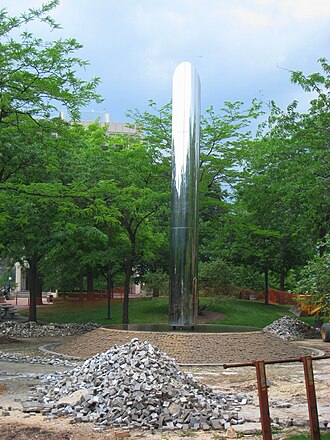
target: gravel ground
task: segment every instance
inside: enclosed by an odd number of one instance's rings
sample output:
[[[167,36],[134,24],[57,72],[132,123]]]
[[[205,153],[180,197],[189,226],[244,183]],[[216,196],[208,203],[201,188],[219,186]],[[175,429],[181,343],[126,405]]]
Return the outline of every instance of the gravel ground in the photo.
[[[136,336],[141,340],[146,340],[177,360],[185,371],[192,373],[197,379],[209,386],[216,392],[246,393],[252,395],[254,404],[245,406],[242,416],[252,421],[242,425],[245,432],[238,435],[253,439],[261,439],[257,433],[260,429],[258,400],[254,367],[223,369],[221,364],[226,363],[247,362],[259,359],[269,360],[299,357],[310,354],[330,354],[330,344],[320,340],[286,341],[267,333],[261,332],[221,334],[200,334],[129,332],[100,328],[81,335],[34,338],[25,339],[6,336],[0,338],[0,350],[9,353],[18,353],[25,355],[50,357],[50,355],[39,351],[40,345],[56,352],[85,359],[97,353],[108,350],[111,346],[124,344]],[[30,364],[23,362],[9,362],[5,359],[0,360],[0,415],[0,440],[10,440],[47,439],[51,440],[118,439],[127,436],[133,439],[174,440],[182,438],[182,433],[150,433],[138,431],[127,433],[115,429],[98,432],[89,424],[71,426],[65,418],[47,420],[40,414],[24,414],[21,409],[20,399],[26,398],[30,386],[38,384],[37,374],[42,375],[65,369],[65,366]],[[267,376],[270,381],[269,396],[271,417],[283,420],[295,420],[302,424],[304,432],[308,432],[308,414],[302,366],[300,362],[288,364],[267,365]],[[313,362],[320,421],[330,421],[330,408],[328,392],[330,385],[330,359],[321,361]],[[194,432],[187,438],[205,440],[220,438],[225,432]],[[284,438],[282,434],[273,434],[273,439]],[[291,428],[297,433],[298,426]],[[186,364],[201,364],[192,367]]]
[[[28,378],[28,374],[48,374],[66,368],[62,366],[6,362],[0,360],[0,370],[7,373],[6,377],[0,378],[0,395],[1,405],[0,412],[11,408],[7,417],[0,417],[0,440],[23,440],[34,439],[42,440],[46,439],[53,440],[118,439],[127,434],[131,439],[162,440],[178,440],[182,438],[182,433],[178,432],[153,433],[149,432],[132,431],[128,434],[117,429],[97,433],[91,424],[75,425],[70,425],[66,418],[48,420],[40,414],[26,414],[21,411],[20,398],[23,402],[31,385],[37,385],[39,381],[35,378]],[[271,417],[283,420],[289,420],[293,419],[305,425],[301,428],[295,426],[286,430],[286,433],[299,430],[308,431],[306,424],[308,414],[303,373],[301,363],[294,364],[267,365],[267,376],[270,382],[269,395]],[[241,425],[245,431],[238,435],[250,439],[261,439],[260,431],[259,412],[255,371],[254,367],[225,369],[221,366],[196,367],[182,367],[184,371],[192,373],[196,379],[209,386],[216,392],[228,392],[250,394],[253,398],[253,404],[245,406],[242,415],[251,421]],[[9,341],[2,340],[0,350],[12,353],[18,352],[24,355],[41,356],[49,356],[38,351],[38,347],[54,342],[66,347],[78,342],[80,347],[86,335],[77,336]],[[330,420],[330,406],[328,396],[328,392],[330,385],[330,367],[329,360],[314,362],[314,372],[320,420]],[[298,342],[288,342],[284,346],[290,350],[286,354],[292,354],[292,348],[310,347],[313,352],[330,354],[330,344],[325,343],[321,340],[306,340]],[[199,440],[213,440],[226,434],[222,432],[192,432],[187,438]],[[255,333],[251,333],[249,337],[251,346],[256,346]],[[274,434],[273,439],[286,438],[281,434]],[[270,338],[264,349],[271,348]],[[21,377],[14,376],[19,372]],[[230,334],[232,337],[241,335]],[[116,343],[121,343],[117,338]],[[230,350],[235,350],[233,345]],[[228,335],[222,335],[225,339]]]
[[[206,365],[255,361],[259,359],[270,360],[299,357],[314,353],[311,350],[262,332],[234,333],[214,333],[210,334],[192,333],[173,333],[139,332],[116,330],[100,328],[83,335],[73,336],[71,340],[56,347],[55,352],[86,358],[109,349],[111,346],[124,344],[134,338],[147,341],[177,360],[180,364],[201,364]]]

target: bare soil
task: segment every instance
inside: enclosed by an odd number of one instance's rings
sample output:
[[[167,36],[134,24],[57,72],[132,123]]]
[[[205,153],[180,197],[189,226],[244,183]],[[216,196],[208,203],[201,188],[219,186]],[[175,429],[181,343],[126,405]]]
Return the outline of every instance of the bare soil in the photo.
[[[253,403],[242,407],[241,416],[252,421],[235,427],[235,431],[244,430],[238,435],[253,439],[260,439],[259,411],[255,367],[249,367],[224,369],[221,364],[225,362],[245,362],[258,359],[286,359],[307,354],[330,354],[330,345],[320,340],[311,340],[298,342],[286,342],[260,332],[245,334],[202,334],[188,335],[177,333],[170,337],[162,338],[156,334],[143,335],[140,331],[137,335],[126,332],[104,329],[98,329],[87,334],[71,337],[0,341],[0,351],[50,357],[37,349],[41,346],[47,345],[51,350],[85,358],[97,352],[106,350],[115,344],[122,344],[135,337],[148,340],[161,348],[166,348],[170,357],[180,347],[184,354],[180,362],[185,363],[180,368],[192,373],[198,380],[210,386],[215,392],[241,394],[245,394],[253,397]],[[29,379],[15,376],[16,372],[26,373],[31,372],[49,374],[57,370],[64,370],[69,368],[47,365],[7,362],[0,360],[0,440],[10,440],[46,439],[53,440],[117,439],[128,437],[134,439],[166,439],[175,440],[185,438],[205,440],[213,440],[225,438],[225,432],[169,432],[157,433],[134,431],[127,432],[120,429],[110,429],[98,432],[92,424],[70,425],[67,418],[48,420],[40,414],[24,414],[20,403],[26,399],[29,388],[38,384],[38,379]],[[308,420],[308,413],[302,363],[294,363],[267,365],[267,377],[270,385],[268,389],[271,417],[286,420],[292,419],[302,421]],[[330,359],[313,361],[315,383],[320,421],[330,421],[330,402],[329,398],[330,380]],[[208,364],[204,361],[216,358],[217,362]],[[209,351],[216,352],[211,359]],[[200,365],[191,366],[194,360]],[[1,376],[1,371],[7,372],[6,376]],[[308,433],[308,426],[303,429]],[[273,433],[274,439],[279,437]],[[174,352],[170,353],[171,346]]]

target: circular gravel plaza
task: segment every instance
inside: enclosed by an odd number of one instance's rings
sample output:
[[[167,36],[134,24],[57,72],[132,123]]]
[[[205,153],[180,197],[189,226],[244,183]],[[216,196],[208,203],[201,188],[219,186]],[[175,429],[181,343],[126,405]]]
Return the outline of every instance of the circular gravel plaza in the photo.
[[[65,324],[0,323],[0,366],[3,370],[1,397],[3,416],[0,425],[0,438],[6,440],[13,439],[26,440],[30,438],[59,440],[63,438],[79,440],[88,439],[116,439],[127,435],[133,439],[164,439],[179,440],[198,425],[191,438],[210,440],[232,433],[235,437],[261,438],[255,367],[223,369],[222,364],[299,358],[305,355],[330,354],[330,344],[323,342],[318,331],[312,332],[297,321],[293,322],[286,318],[273,322],[269,329],[242,333],[200,333],[132,331],[104,328],[88,323],[79,325]],[[267,377],[270,383],[269,392],[271,416],[276,428],[308,431],[308,415],[305,386],[301,362],[267,365]],[[329,418],[329,360],[313,361],[320,423],[326,430]],[[150,399],[156,398],[161,384],[162,390],[167,389],[160,413]],[[138,404],[147,403],[148,414],[140,420]],[[116,423],[103,426],[104,408],[108,411],[105,420],[115,417]],[[194,401],[201,403],[201,407],[195,405],[193,414],[187,409]],[[92,382],[82,391],[80,386],[81,382]],[[113,405],[112,399],[124,400],[121,404]],[[179,410],[183,423],[174,416]],[[104,404],[103,399],[110,399],[112,405]],[[143,377],[153,375],[153,382]],[[178,370],[173,359],[182,365]],[[59,354],[77,358],[69,360]],[[118,417],[129,417],[120,423]],[[148,393],[147,386],[155,387]],[[98,390],[95,395],[89,389]]]
[[[114,345],[122,345],[134,338],[148,342],[173,358],[179,363],[184,364],[218,365],[225,363],[250,362],[260,359],[267,360],[294,358],[317,353],[319,351],[301,346],[296,343],[283,340],[268,333],[261,332],[237,333],[176,333],[138,332],[100,328],[84,334],[76,336],[56,347],[55,351],[63,354],[85,358],[107,350]]]

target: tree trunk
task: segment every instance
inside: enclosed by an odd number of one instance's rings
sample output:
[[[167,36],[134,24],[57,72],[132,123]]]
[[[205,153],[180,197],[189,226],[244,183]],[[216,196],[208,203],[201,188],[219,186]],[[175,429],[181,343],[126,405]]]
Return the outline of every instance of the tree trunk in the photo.
[[[29,321],[32,321],[37,322],[37,296],[38,284],[37,265],[37,261],[36,259],[33,259],[29,260],[29,269],[30,289],[30,293],[29,314]]]
[[[94,291],[93,282],[93,270],[90,268],[88,268],[87,271],[87,292],[90,293]]]
[[[107,283],[107,319],[111,319],[111,315],[110,311],[111,307],[111,291],[113,287],[112,270],[112,264],[110,261],[108,264]]]
[[[122,324],[124,325],[128,325],[129,323],[129,315],[128,310],[129,302],[130,284],[132,269],[132,260],[130,259],[127,263],[125,274],[124,294],[123,303],[123,307]]]
[[[152,297],[154,298],[158,298],[160,294],[159,293],[158,289],[153,289],[152,292]]]
[[[36,289],[36,303],[37,305],[41,305],[43,304],[42,297],[42,281],[37,272]]]
[[[264,273],[265,279],[265,304],[268,305],[269,305],[269,282],[268,278],[269,272],[268,274],[268,269],[265,269]]]
[[[112,266],[113,266],[111,261],[108,262],[107,281],[107,319],[111,320],[111,315],[110,311],[111,307],[111,290],[113,286]],[[108,243],[109,249],[112,249],[112,228],[110,225],[108,232]]]
[[[133,266],[136,256],[136,231],[128,230],[130,241],[130,254],[126,264],[125,273],[124,295],[123,304],[123,309],[122,324],[127,326],[129,324],[129,320],[128,311],[129,303],[130,283],[132,274]]]
[[[84,275],[82,271],[79,276],[79,298],[83,305],[84,297]]]
[[[285,290],[285,274],[283,270],[280,275],[280,290],[283,291]]]

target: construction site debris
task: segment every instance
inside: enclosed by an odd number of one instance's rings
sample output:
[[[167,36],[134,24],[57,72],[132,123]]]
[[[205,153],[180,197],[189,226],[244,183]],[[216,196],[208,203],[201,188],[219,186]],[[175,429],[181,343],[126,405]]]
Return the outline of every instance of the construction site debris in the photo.
[[[313,327],[309,325],[298,319],[293,318],[288,316],[284,316],[264,328],[263,331],[271,334],[285,340],[292,340],[315,339],[320,339],[320,330]]]
[[[7,336],[25,338],[37,337],[68,336],[85,333],[100,327],[100,325],[93,323],[85,323],[81,324],[73,323],[60,324],[56,323],[42,324],[31,321],[22,323],[23,322],[7,321],[0,323],[0,336]]]
[[[68,372],[47,376],[33,392],[23,407],[25,412],[38,410],[52,418],[60,416],[71,416],[71,423],[94,422],[100,429],[109,426],[128,428],[172,430],[178,429],[187,430],[227,429],[231,426],[244,423],[244,419],[239,416],[241,406],[252,400],[249,396],[216,394],[209,388],[195,380],[192,375],[179,371],[174,360],[147,342],[141,342],[137,339],[133,339],[123,346],[115,346],[106,352],[97,355],[87,360],[83,364]]]

